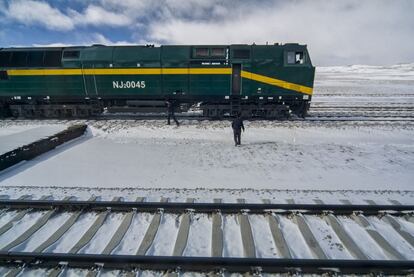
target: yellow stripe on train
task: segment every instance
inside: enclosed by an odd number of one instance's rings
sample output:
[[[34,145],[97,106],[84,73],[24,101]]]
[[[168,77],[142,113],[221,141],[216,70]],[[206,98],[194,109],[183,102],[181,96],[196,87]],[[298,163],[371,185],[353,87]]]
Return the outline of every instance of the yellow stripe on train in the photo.
[[[13,76],[38,76],[61,75],[140,75],[152,75],[167,74],[176,75],[195,74],[199,75],[204,74],[209,74],[232,75],[232,68],[120,68],[122,69],[103,68],[93,69],[89,68],[87,69],[37,69],[7,70],[8,75]],[[313,91],[313,88],[289,82],[242,70],[241,73],[241,77],[267,84],[302,93],[312,95]]]
[[[268,77],[266,76],[253,73],[242,70],[241,75],[244,78],[249,79],[260,82],[275,86],[276,86],[287,89],[310,95],[312,95],[313,91],[313,88],[289,82],[274,78]]]

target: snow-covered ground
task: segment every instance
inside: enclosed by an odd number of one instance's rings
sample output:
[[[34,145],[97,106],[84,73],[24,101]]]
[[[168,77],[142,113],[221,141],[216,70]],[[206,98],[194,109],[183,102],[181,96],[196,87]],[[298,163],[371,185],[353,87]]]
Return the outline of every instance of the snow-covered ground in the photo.
[[[414,81],[414,63],[408,63],[406,64],[400,64],[388,66],[375,66],[361,65],[339,66],[321,67],[317,67],[317,77],[320,77],[321,74],[326,76],[330,76],[335,78],[352,79],[378,80],[399,81]]]
[[[393,126],[371,127],[346,127],[338,128],[292,124],[282,124],[256,121],[246,123],[246,131],[243,135],[241,147],[234,147],[231,129],[227,121],[212,124],[208,121],[184,124],[180,128],[165,126],[164,121],[142,121],[136,122],[106,121],[92,123],[88,132],[85,136],[37,158],[2,173],[0,177],[3,186],[61,186],[106,187],[177,188],[222,188],[291,189],[317,189],[326,190],[349,189],[372,190],[378,189],[395,190],[411,190],[414,173],[414,131],[410,129],[397,129]]]
[[[347,66],[325,67],[318,67],[316,71],[314,91],[314,95],[312,99],[313,106],[323,103],[333,105],[365,104],[370,106],[393,105],[407,105],[411,107],[414,105],[414,63],[410,64],[405,64],[390,66],[373,66],[359,65]]]

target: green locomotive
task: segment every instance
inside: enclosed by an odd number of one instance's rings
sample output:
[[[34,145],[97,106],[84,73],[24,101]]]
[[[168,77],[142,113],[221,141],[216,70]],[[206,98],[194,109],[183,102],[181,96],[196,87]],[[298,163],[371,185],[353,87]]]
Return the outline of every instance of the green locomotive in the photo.
[[[306,45],[292,44],[254,45],[190,45],[186,46],[168,45],[157,47],[152,45],[140,46],[112,46],[94,45],[89,47],[9,48],[0,49],[0,114],[27,117],[85,117],[102,113],[106,109],[114,111],[134,109],[144,112],[164,110],[164,102],[168,99],[177,102],[183,112],[196,104],[202,111],[205,117],[219,118],[240,113],[245,117],[286,118],[292,113],[301,116],[305,116],[312,96],[315,69],[312,65]]]

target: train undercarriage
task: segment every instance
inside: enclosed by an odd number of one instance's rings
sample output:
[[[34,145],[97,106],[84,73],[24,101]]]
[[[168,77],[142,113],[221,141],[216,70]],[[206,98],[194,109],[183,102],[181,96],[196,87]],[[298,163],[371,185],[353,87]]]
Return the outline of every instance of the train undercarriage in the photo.
[[[83,99],[82,101],[68,100],[31,99],[26,101],[20,100],[0,100],[0,117],[29,118],[87,118],[101,115],[105,111],[108,113],[120,113],[161,114],[166,111],[165,100],[134,100],[112,99]],[[239,114],[244,118],[287,119],[294,115],[301,117],[305,117],[310,103],[309,101],[286,101],[281,102],[271,101],[246,101],[239,98],[233,98],[222,102],[208,101],[199,101],[175,100],[176,109],[176,113],[187,112],[191,109],[199,112],[200,117],[215,119],[221,119]]]

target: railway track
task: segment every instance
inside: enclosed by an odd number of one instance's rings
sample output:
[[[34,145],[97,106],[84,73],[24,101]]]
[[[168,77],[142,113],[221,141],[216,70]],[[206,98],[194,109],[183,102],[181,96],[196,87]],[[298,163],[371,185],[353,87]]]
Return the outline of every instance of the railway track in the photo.
[[[414,121],[414,108],[401,109],[399,110],[391,108],[384,108],[344,107],[346,106],[335,108],[337,107],[319,107],[311,108],[306,119],[295,117],[289,118],[288,121],[361,121],[365,122],[374,121]],[[61,119],[64,120],[94,120],[98,121],[107,120],[165,120],[167,115],[161,114],[113,114],[107,113],[105,114],[91,117],[87,119],[83,118],[77,118]],[[195,121],[212,120],[225,119],[229,120],[233,118],[229,116],[223,116],[220,118],[208,118],[198,115],[186,115],[176,114],[176,118],[180,120],[190,120]],[[263,118],[250,118],[249,121],[263,120]],[[42,117],[35,120],[43,120]],[[49,118],[45,118],[44,120],[50,120]]]
[[[124,270],[130,277],[146,270],[162,271],[175,275],[187,272],[207,272],[221,275],[226,272],[235,272],[252,274],[289,272],[294,273],[386,273],[405,274],[414,272],[414,205],[405,205],[390,199],[390,204],[380,205],[368,200],[366,204],[352,204],[345,199],[339,204],[326,204],[319,200],[312,204],[297,204],[291,200],[283,204],[264,200],[260,203],[246,203],[244,199],[238,199],[237,203],[224,203],[218,198],[212,203],[198,203],[190,198],[185,202],[170,202],[165,197],[159,202],[145,202],[144,198],[138,198],[134,201],[121,201],[120,197],[109,201],[99,201],[94,197],[84,202],[68,197],[62,200],[51,200],[46,196],[38,200],[31,200],[24,196],[19,199],[0,199],[0,273],[9,276],[25,275],[36,269],[43,270],[44,275],[57,276],[74,268],[84,268],[89,276],[96,276],[106,270]]]
[[[380,107],[382,106],[377,107],[373,106],[318,106],[316,107],[312,107],[311,110],[319,112],[320,111],[330,112],[335,111],[349,111],[353,112],[357,111],[362,112],[360,111],[369,112],[392,112],[396,113],[399,112],[401,113],[406,112],[406,113],[414,111],[414,107],[405,107],[401,106],[395,107],[388,106]]]
[[[313,103],[305,120],[310,121],[414,121],[414,106],[410,103],[397,103],[394,105],[387,103],[383,105],[380,103],[359,103],[345,104],[318,102]],[[119,114],[112,114],[108,113],[96,118],[97,119],[113,119],[121,117],[126,118],[133,118],[137,120],[154,119],[165,119],[165,115],[161,114],[127,114],[123,115]],[[176,114],[177,118],[184,120],[207,120],[204,117],[196,113],[191,114]],[[298,121],[302,121],[302,118],[294,117],[288,120]],[[249,120],[262,120],[262,118],[253,118]],[[232,117],[227,116],[223,116],[223,119],[229,119]]]
[[[374,121],[414,121],[414,115],[401,115],[403,116],[395,115],[374,115],[360,114],[338,113],[320,113],[318,114],[311,112],[305,119],[294,117],[287,120],[292,121],[357,121],[361,121],[365,122]],[[113,120],[117,119],[136,120],[164,120],[166,117],[162,115],[118,115],[110,115],[108,114],[97,117],[94,117],[93,120]],[[200,116],[192,116],[180,115],[176,114],[177,119],[182,120],[192,120],[196,121],[209,120],[218,120],[216,119],[210,119]],[[250,118],[249,121],[263,120],[263,118]],[[230,120],[233,117],[225,116],[221,118]]]

